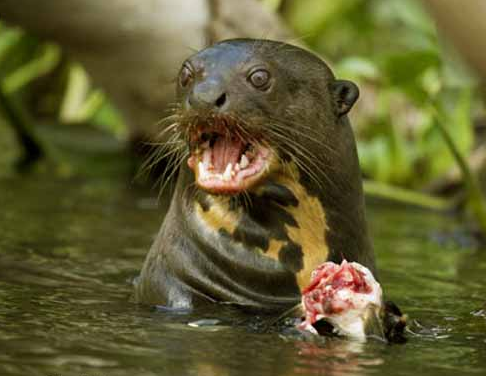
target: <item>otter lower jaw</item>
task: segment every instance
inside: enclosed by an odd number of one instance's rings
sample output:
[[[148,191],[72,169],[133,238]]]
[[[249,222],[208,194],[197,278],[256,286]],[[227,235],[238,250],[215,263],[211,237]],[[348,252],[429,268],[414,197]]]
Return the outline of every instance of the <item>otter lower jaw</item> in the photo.
[[[271,149],[262,145],[246,142],[238,137],[234,137],[213,132],[210,134],[203,134],[196,147],[192,152],[187,165],[192,169],[195,174],[195,180],[198,187],[210,193],[217,194],[236,194],[245,191],[258,184],[269,172],[271,163],[274,159],[274,154]]]

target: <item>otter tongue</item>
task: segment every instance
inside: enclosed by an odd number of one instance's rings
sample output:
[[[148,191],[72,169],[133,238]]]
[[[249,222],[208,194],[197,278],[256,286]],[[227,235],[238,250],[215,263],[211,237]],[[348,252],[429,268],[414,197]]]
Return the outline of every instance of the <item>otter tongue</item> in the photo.
[[[237,139],[231,139],[223,136],[219,136],[216,140],[213,147],[213,164],[216,171],[221,173],[225,170],[227,165],[230,163],[234,166],[239,161],[244,145],[241,140]]]

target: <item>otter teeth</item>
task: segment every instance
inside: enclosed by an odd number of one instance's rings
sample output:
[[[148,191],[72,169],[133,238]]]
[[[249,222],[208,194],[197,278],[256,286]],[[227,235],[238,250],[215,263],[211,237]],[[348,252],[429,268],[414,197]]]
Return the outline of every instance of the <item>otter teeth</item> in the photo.
[[[222,180],[226,181],[230,181],[232,176],[231,174],[232,172],[232,165],[230,162],[226,167],[226,168],[222,176]]]
[[[241,157],[241,159],[239,165],[241,169],[244,169],[249,165],[249,161],[245,154],[244,153]]]
[[[207,168],[211,169],[212,166],[211,161],[211,152],[210,152],[207,150],[206,149],[203,153],[203,158],[202,162],[204,163],[204,167]]]
[[[199,179],[204,180],[208,177],[208,173],[207,173],[204,165],[203,162],[200,161],[198,164]]]
[[[198,177],[201,181],[211,179],[216,179],[228,182],[235,178],[239,172],[247,168],[250,164],[249,157],[243,154],[240,159],[240,163],[228,163],[226,167],[222,173],[218,173],[214,171],[214,167],[211,162],[211,154],[205,150],[203,153],[202,160],[199,161],[197,166],[198,168]]]

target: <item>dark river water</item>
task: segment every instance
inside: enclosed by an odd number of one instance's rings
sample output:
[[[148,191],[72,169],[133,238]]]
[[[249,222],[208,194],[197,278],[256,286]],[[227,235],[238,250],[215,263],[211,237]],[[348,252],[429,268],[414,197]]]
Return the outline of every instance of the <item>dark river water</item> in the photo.
[[[167,312],[131,303],[131,282],[138,272],[163,216],[164,205],[158,205],[153,193],[142,191],[118,174],[102,174],[81,178],[55,178],[38,173],[0,179],[0,375],[94,376],[153,375],[443,375],[486,375],[486,253],[464,231],[464,221],[451,216],[414,209],[370,203],[368,209],[383,287],[389,299],[394,300],[409,317],[408,344],[388,345],[373,340],[363,344],[335,338],[311,340],[264,330],[267,318],[248,315],[233,309],[214,306],[210,311],[193,313]],[[195,327],[186,324],[201,319],[218,319],[215,325]]]

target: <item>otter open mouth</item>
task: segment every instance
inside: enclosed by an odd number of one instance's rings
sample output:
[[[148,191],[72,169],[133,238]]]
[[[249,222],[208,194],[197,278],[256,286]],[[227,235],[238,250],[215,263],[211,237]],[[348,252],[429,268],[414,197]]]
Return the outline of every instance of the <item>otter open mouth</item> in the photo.
[[[197,185],[201,188],[212,193],[221,194],[235,194],[247,190],[256,184],[268,173],[272,154],[270,149],[260,144],[249,142],[230,132],[204,131],[193,136],[192,142],[191,155],[188,161],[188,166],[194,171]]]

